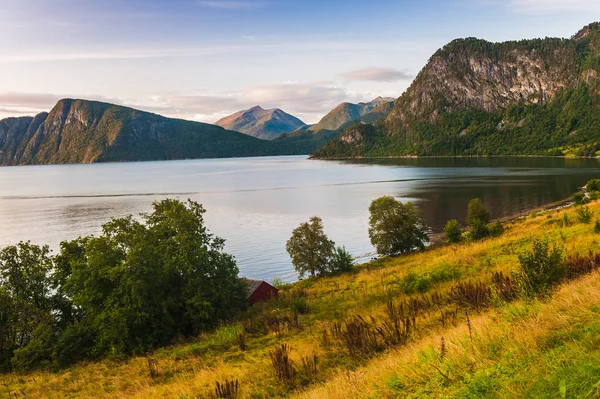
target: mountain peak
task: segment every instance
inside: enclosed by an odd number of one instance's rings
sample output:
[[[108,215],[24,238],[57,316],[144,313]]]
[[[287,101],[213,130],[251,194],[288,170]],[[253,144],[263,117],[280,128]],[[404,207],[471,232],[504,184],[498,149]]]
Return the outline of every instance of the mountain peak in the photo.
[[[288,133],[306,125],[301,120],[285,112],[278,108],[264,110],[261,106],[257,105],[249,109],[238,112],[218,120],[215,124],[230,130],[237,131],[255,137],[263,139],[273,139],[282,133]]]
[[[262,111],[266,110],[259,105],[257,105],[247,110],[246,112]]]
[[[579,41],[587,37],[592,33],[596,33],[600,32],[600,22],[595,22],[586,26],[579,31],[573,36],[570,38],[573,40]]]
[[[317,124],[312,126],[310,130],[317,132],[323,130],[329,130],[333,131],[338,129],[350,121],[355,120],[364,116],[383,104],[390,103],[396,99],[379,96],[369,102],[361,102],[356,104],[347,102],[341,103],[321,119]]]

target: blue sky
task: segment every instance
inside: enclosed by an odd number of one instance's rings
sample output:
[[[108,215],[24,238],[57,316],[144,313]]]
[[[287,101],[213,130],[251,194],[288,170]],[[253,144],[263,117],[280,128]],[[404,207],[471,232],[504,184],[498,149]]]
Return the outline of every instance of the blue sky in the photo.
[[[226,115],[258,104],[266,108],[279,107],[312,124],[341,101],[367,101],[379,95],[397,97],[410,85],[412,79],[437,49],[456,37],[477,37],[493,41],[551,36],[570,37],[586,24],[600,20],[600,0],[422,0],[418,1],[364,0],[226,0],[0,0],[0,117],[27,115],[49,110],[58,99],[65,97],[95,99],[122,104],[170,116],[212,122]]]

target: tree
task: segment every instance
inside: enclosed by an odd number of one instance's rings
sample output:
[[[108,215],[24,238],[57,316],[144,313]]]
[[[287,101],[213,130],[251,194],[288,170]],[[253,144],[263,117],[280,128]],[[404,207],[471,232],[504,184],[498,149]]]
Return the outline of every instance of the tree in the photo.
[[[316,277],[319,274],[327,273],[330,262],[334,254],[334,242],[328,239],[323,230],[323,224],[321,218],[315,216],[310,218],[309,222],[300,224],[300,226],[293,230],[291,238],[287,242],[286,249],[298,274],[302,277],[307,273],[312,277]]]
[[[459,222],[455,219],[450,219],[446,224],[444,229],[446,237],[446,241],[449,243],[456,243],[460,242],[462,237],[462,233],[461,228]]]
[[[50,274],[52,267],[50,252],[47,246],[42,247],[26,242],[21,242],[15,246],[6,247],[0,253],[0,371],[10,369],[15,365],[14,358],[15,353],[23,350],[31,343],[36,344],[40,342],[40,333],[45,332],[52,327],[52,308]],[[48,360],[47,348],[45,353],[38,360]],[[22,368],[17,364],[17,368]]]
[[[192,336],[217,325],[219,321],[231,317],[246,305],[246,290],[244,282],[238,278],[238,269],[233,257],[223,252],[224,240],[210,234],[204,224],[203,215],[205,211],[201,205],[190,200],[186,203],[169,199],[153,203],[154,212],[143,216],[143,222],[135,221],[131,216],[114,220],[104,225],[102,235],[62,245],[60,270],[65,275],[65,295],[86,318],[68,331],[81,343],[89,342],[89,338],[94,337],[91,353],[118,355],[142,352],[156,346],[170,343],[176,336]],[[71,353],[67,342],[61,353]]]
[[[369,235],[371,242],[375,247],[379,254],[391,255],[401,253],[405,253],[417,249],[423,249],[428,241],[428,237],[425,224],[421,215],[411,202],[403,204],[390,196],[384,196],[373,201],[369,208],[370,213],[369,226]]]
[[[347,271],[351,269],[354,265],[354,259],[352,255],[343,247],[337,247],[330,262],[329,269],[328,267],[330,273],[337,273]]]
[[[479,198],[474,198],[468,203],[467,222],[468,226],[469,224],[471,237],[475,239],[483,238],[489,235],[488,223],[490,222],[491,217],[490,213]]]

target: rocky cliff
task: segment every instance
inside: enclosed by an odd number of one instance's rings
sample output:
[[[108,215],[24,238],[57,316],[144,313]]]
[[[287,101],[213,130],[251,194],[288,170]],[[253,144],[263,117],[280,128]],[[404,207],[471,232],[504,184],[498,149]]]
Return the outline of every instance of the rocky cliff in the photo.
[[[551,38],[495,43],[472,38],[455,40],[436,52],[403,95],[397,99],[388,115],[363,137],[364,127],[357,126],[350,128],[314,155],[320,157],[415,155],[489,155],[496,154],[593,155],[600,147],[600,126],[596,116],[599,112],[600,24],[594,22],[569,39]]]

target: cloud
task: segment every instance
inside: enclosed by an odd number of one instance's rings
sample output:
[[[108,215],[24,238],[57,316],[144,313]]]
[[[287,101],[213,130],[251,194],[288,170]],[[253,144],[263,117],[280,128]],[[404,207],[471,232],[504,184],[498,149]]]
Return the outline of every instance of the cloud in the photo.
[[[298,117],[307,123],[315,123],[324,115],[340,103],[345,101],[354,102],[369,101],[377,95],[369,92],[355,92],[327,81],[320,82],[291,82],[277,83],[253,86],[239,92],[221,93],[198,93],[192,94],[170,93],[164,93],[152,96],[141,108],[170,116],[199,120],[205,122],[212,123],[221,118],[236,112],[256,105],[260,105],[265,108],[280,108]]]
[[[341,74],[341,76],[349,80],[360,81],[366,81],[389,82],[412,79],[414,76],[404,71],[390,68],[376,67],[369,67]]]
[[[200,1],[196,4],[206,7],[232,10],[236,10],[252,8],[260,7],[265,4],[260,2],[240,1]]]
[[[53,106],[61,97],[56,95],[44,93],[26,93],[9,92],[5,93],[0,93],[0,106],[9,108],[11,107],[40,108],[48,108]]]
[[[589,12],[600,11],[600,2],[597,0],[501,0],[495,3],[504,5],[510,10],[516,13],[523,14],[540,14],[560,12],[568,12],[572,11],[579,12]]]
[[[41,93],[0,93],[0,115],[4,116],[28,114],[32,115],[44,111],[49,111],[60,98],[79,98],[102,101],[130,107],[166,116],[212,123],[225,116],[256,105],[260,105],[265,108],[279,108],[298,117],[307,123],[315,123],[333,108],[342,102],[351,102],[356,103],[371,100],[378,95],[398,96],[398,93],[377,93],[352,91],[331,81],[304,82],[290,81],[252,86],[236,92],[194,92],[190,93],[170,92],[157,93],[146,98],[139,98],[133,101],[119,98],[111,98],[95,95],[56,95]]]
[[[295,53],[302,51],[323,51],[351,49],[355,51],[371,51],[378,46],[384,48],[383,44],[360,42],[330,41],[290,42],[258,43],[254,40],[250,40],[253,36],[241,37],[241,42],[237,44],[224,44],[205,46],[181,48],[174,47],[137,49],[127,48],[113,48],[104,50],[90,51],[85,50],[64,52],[60,50],[45,52],[5,53],[0,59],[0,63],[41,62],[68,61],[89,61],[123,59],[146,59],[180,57],[200,57],[220,54],[259,53],[277,53],[293,49]]]
[[[60,95],[44,93],[32,93],[6,92],[0,94],[0,115],[6,116],[25,115],[34,115],[41,112],[48,112],[54,107],[59,100],[66,98],[81,98],[118,104],[126,105],[126,101],[114,98],[110,98],[98,95],[75,96],[73,95]]]

